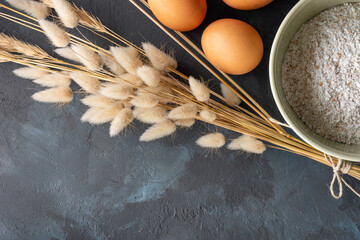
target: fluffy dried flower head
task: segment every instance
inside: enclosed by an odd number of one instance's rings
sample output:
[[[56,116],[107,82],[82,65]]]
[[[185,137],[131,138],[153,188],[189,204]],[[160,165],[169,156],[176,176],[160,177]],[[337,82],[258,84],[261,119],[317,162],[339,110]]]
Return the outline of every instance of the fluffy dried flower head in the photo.
[[[69,87],[71,83],[71,79],[68,75],[61,73],[51,73],[44,76],[33,81],[35,83],[45,87]]]
[[[73,98],[73,94],[72,90],[68,87],[55,87],[57,88],[52,88],[38,92],[32,95],[32,97],[35,101],[47,103],[66,103],[71,102]]]
[[[138,51],[133,47],[111,47],[110,50],[119,64],[129,73],[136,74],[137,69],[141,66],[142,66],[142,62],[140,59]]]
[[[101,58],[97,53],[90,49],[86,47],[79,45],[71,45],[71,48],[75,53],[78,59],[84,66],[93,71],[96,71],[100,69],[103,65],[102,59]]]
[[[127,84],[129,87],[133,87],[135,86],[137,87],[142,85],[143,83],[141,79],[137,76],[133,74],[127,73],[120,75],[119,79],[118,80],[119,82]]]
[[[89,122],[90,124],[97,125],[102,124],[113,121],[117,114],[121,111],[122,107],[116,106],[111,106],[113,107],[101,108],[97,108],[93,107],[88,109],[83,115],[81,119],[82,122]]]
[[[203,102],[208,101],[210,98],[210,91],[208,87],[204,83],[199,80],[195,79],[194,77],[190,76],[189,79],[189,85],[192,92],[195,97],[198,101]]]
[[[50,9],[44,4],[43,3],[31,0],[5,0],[14,7],[22,11],[23,11],[37,19],[42,19],[46,18],[49,14],[50,13]]]
[[[130,88],[124,85],[124,84],[107,83],[105,84],[104,84],[100,91],[101,94],[106,97],[117,100],[124,100],[128,99],[133,92],[134,91]]]
[[[100,108],[104,108],[113,106],[117,105],[117,101],[114,100],[106,97],[99,94],[91,94],[82,99],[81,100],[82,103],[90,107]]]
[[[178,120],[175,122],[177,126],[185,128],[188,128],[192,127],[195,123],[195,119],[189,118],[191,119],[182,119]]]
[[[113,137],[117,135],[130,124],[133,120],[134,119],[132,110],[129,108],[124,108],[117,114],[111,123],[110,128],[110,136]]]
[[[90,93],[94,93],[98,92],[101,86],[101,84],[99,80],[95,78],[84,73],[78,72],[74,72],[70,73],[71,78],[83,89],[87,92]]]
[[[238,138],[234,140],[228,145],[228,149],[233,150],[242,150],[250,153],[261,154],[266,150],[266,147],[264,143],[257,139],[253,137],[247,135],[243,135]]]
[[[152,44],[147,42],[148,43],[143,43],[142,46],[147,56],[152,64],[157,70],[164,71],[169,71],[169,67],[170,68],[176,69],[178,64],[175,58],[169,55],[157,48]]]
[[[159,123],[155,124],[149,128],[141,135],[140,140],[140,141],[144,141],[146,142],[151,141],[162,138],[168,136],[172,134],[176,131],[176,124],[173,122],[169,120],[166,120],[166,121]]]
[[[241,99],[229,88],[226,85],[222,84],[221,84],[221,89],[223,97],[231,104],[238,105],[241,103]]]
[[[142,80],[145,84],[151,87],[155,87],[159,86],[161,75],[159,71],[149,66],[145,65],[143,66],[138,68],[137,70],[137,74]]]
[[[47,20],[43,19],[39,20],[40,27],[44,30],[45,35],[48,37],[52,44],[56,47],[66,47],[70,42],[70,36],[61,28],[56,24]]]
[[[200,112],[200,117],[207,122],[212,123],[216,120],[217,117],[215,113],[206,109],[205,109],[201,111]]]
[[[75,62],[79,62],[79,60],[75,52],[69,47],[66,47],[62,48],[58,48],[54,50],[56,53],[62,57]]]
[[[126,70],[117,62],[111,57],[103,54],[100,54],[100,56],[102,59],[106,67],[113,73],[117,75],[121,75],[126,73]]]
[[[144,123],[150,124],[162,122],[166,120],[167,118],[167,111],[165,108],[158,106],[156,106],[152,108],[135,108],[134,113],[135,118]]]
[[[219,148],[225,145],[226,140],[225,139],[224,135],[223,135],[220,133],[212,133],[201,137],[196,141],[196,144],[204,148]]]
[[[65,0],[52,0],[54,8],[56,11],[60,19],[64,25],[65,26],[69,28],[74,28],[78,25],[79,21],[79,17],[77,13],[70,3]]]
[[[130,101],[132,105],[136,106],[134,107],[145,108],[152,108],[156,106],[159,102],[159,101],[150,95],[145,95],[143,96],[138,96],[134,98]]]
[[[184,119],[195,118],[195,117],[197,113],[197,108],[195,104],[191,103],[188,103],[181,106],[177,107],[170,111],[168,117],[175,120]]]
[[[21,68],[15,69],[13,72],[16,76],[27,79],[31,79],[33,80],[39,78],[40,78],[49,74],[49,72],[37,68],[27,67],[23,67]]]

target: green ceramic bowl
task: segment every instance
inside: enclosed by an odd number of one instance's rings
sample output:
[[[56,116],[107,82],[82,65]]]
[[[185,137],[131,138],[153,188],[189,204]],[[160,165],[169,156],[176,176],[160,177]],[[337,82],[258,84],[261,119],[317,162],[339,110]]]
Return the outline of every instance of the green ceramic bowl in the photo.
[[[269,72],[270,70],[270,79],[272,91],[274,97],[277,105],[282,115],[286,121],[297,134],[307,143],[320,150],[335,157],[356,162],[360,162],[360,145],[348,145],[331,141],[315,133],[308,127],[304,123],[297,115],[288,102],[285,95],[282,85],[282,76],[281,71],[284,57],[290,42],[301,26],[311,18],[326,9],[347,2],[360,2],[360,0],[300,0],[288,14],[282,23],[277,33],[271,50]]]

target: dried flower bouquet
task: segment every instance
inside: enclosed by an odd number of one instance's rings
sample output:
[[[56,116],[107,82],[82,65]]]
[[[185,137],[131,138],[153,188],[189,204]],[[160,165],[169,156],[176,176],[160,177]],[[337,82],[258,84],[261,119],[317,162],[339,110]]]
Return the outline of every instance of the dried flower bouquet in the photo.
[[[110,123],[110,136],[115,136],[125,129],[136,119],[143,123],[152,125],[140,136],[140,141],[150,141],[165,137],[174,133],[178,127],[189,128],[198,120],[233,131],[242,135],[227,145],[228,149],[260,154],[268,147],[280,149],[304,156],[333,167],[339,162],[336,158],[331,162],[325,154],[300,140],[286,133],[279,122],[273,119],[266,111],[226,74],[218,71],[223,77],[218,74],[194,52],[198,53],[204,58],[203,53],[183,33],[177,32],[178,38],[163,27],[142,7],[134,1],[130,1],[206,68],[221,82],[222,95],[211,90],[204,81],[183,74],[177,70],[177,62],[174,56],[159,49],[150,43],[143,43],[141,49],[105,26],[96,18],[84,10],[65,0],[44,0],[40,2],[31,0],[5,0],[15,8],[0,4],[0,17],[4,18],[28,28],[45,34],[55,48],[55,53],[66,60],[62,60],[47,53],[38,47],[4,34],[0,34],[0,62],[14,62],[25,66],[14,71],[17,76],[31,80],[36,84],[43,86],[45,90],[36,93],[31,97],[36,101],[63,105],[72,101],[74,92],[70,87],[72,81],[79,85],[86,95],[80,101],[90,108],[83,114],[81,121],[96,125]],[[211,133],[198,139],[196,143],[203,148],[220,148],[226,144],[226,137],[219,133]],[[67,32],[72,28],[89,31],[95,35],[108,41],[111,46],[105,49],[93,43],[82,34],[78,36]],[[360,166],[352,164],[346,173],[360,181]],[[249,107],[251,111],[239,105],[241,101]],[[140,0],[143,6],[147,7],[147,1]],[[344,181],[340,175],[339,182]],[[341,196],[342,190],[337,197]]]

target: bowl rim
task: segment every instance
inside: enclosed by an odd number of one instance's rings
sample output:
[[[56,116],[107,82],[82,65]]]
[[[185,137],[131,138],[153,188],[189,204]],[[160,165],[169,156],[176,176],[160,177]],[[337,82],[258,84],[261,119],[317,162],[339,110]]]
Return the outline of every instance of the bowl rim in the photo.
[[[276,89],[275,70],[276,55],[276,51],[279,45],[279,42],[285,31],[289,23],[292,19],[295,14],[307,3],[314,0],[300,0],[286,15],[277,31],[276,35],[272,44],[271,49],[269,63],[269,74],[271,90],[276,104],[281,114],[287,123],[295,133],[307,143],[319,150],[334,157],[339,158],[350,161],[360,162],[360,155],[346,152],[326,146],[323,144],[319,144],[319,142],[310,137],[299,128],[297,127],[295,123],[292,119],[288,114],[281,102],[279,93]],[[353,2],[349,0],[343,2]]]

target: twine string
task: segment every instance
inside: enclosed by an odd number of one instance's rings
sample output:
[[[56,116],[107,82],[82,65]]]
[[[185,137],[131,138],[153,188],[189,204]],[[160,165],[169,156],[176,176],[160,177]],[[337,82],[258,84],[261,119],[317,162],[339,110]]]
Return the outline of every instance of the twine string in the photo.
[[[343,174],[347,174],[350,170],[352,166],[352,164],[350,161],[346,161],[342,159],[338,159],[336,166],[332,158],[332,157],[324,153],[325,159],[329,162],[333,169],[333,177],[330,186],[330,191],[332,195],[335,199],[338,199],[342,197],[343,193],[343,183],[355,194],[359,197],[360,197],[360,193],[359,193],[355,190],[344,180],[342,176]],[[334,186],[334,185],[336,181],[337,181],[339,188],[339,193],[335,195]]]

